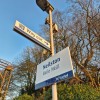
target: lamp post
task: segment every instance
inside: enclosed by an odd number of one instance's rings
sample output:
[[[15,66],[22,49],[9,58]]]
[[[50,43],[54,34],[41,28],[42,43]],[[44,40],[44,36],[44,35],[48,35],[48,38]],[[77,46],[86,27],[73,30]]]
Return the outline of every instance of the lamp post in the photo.
[[[54,53],[54,46],[53,35],[53,31],[52,24],[53,26],[52,19],[52,12],[54,9],[50,3],[46,0],[36,0],[37,5],[44,11],[45,11],[49,14],[49,18],[50,24],[49,23],[50,29],[50,44],[51,54],[53,57]],[[55,82],[52,86],[52,100],[57,100],[57,89],[56,84]]]

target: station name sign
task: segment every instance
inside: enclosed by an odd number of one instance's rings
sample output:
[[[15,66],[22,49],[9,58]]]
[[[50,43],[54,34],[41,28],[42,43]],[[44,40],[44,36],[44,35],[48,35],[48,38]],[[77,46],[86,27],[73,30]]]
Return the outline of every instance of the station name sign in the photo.
[[[41,37],[39,35],[32,31],[28,28],[18,21],[16,20],[14,27],[14,30],[18,32],[19,33],[33,42],[34,42],[43,47],[46,49],[50,50],[50,43]]]
[[[72,63],[70,54],[69,47],[68,47],[63,50],[59,52],[45,61],[38,65],[37,66],[36,80],[35,85],[35,89],[38,89],[46,86],[53,85],[51,84],[56,83],[68,78],[70,78],[74,76]]]

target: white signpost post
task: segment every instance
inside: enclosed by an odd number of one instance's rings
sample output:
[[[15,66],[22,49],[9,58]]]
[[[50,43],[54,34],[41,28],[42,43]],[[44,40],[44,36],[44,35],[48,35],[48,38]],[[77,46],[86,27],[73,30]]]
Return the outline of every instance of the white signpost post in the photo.
[[[50,43],[41,37],[39,35],[32,31],[28,28],[18,21],[15,22],[14,30],[16,31],[25,37],[32,41],[45,48],[46,49],[50,50]]]
[[[56,83],[63,80],[67,78],[70,78],[74,76],[72,63],[70,54],[69,47],[68,47],[63,50],[59,52],[45,61],[38,65],[37,68],[36,78],[35,87],[36,90],[43,87],[48,86],[54,83]]]

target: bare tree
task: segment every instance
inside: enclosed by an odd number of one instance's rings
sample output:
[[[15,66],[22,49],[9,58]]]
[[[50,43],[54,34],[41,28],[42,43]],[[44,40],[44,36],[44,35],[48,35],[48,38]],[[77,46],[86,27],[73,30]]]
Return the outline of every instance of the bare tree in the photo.
[[[77,73],[81,75],[82,71],[89,80],[93,86],[95,86],[97,85],[95,79],[95,78],[92,73],[96,74],[93,72],[91,72],[94,64],[95,66],[95,68],[98,69],[99,62],[98,62],[100,51],[99,53],[100,47],[100,15],[99,8],[100,7],[96,6],[97,1],[93,2],[92,0],[70,0],[71,7],[65,11],[63,12],[55,11],[54,15],[53,22],[57,23],[59,29],[58,33],[54,34],[55,50],[57,52],[68,46],[70,47],[71,54],[73,61],[73,63]],[[45,27],[46,31],[45,30],[43,31],[47,32],[48,28],[49,27]]]

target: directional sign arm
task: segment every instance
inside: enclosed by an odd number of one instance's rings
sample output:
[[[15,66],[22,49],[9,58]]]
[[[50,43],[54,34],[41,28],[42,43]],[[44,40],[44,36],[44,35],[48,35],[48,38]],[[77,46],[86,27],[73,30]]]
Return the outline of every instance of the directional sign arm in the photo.
[[[14,26],[14,31],[18,32],[20,34],[33,42],[34,42],[46,49],[50,50],[50,43],[44,39],[34,32],[32,31],[28,28],[22,24],[18,21],[17,20]]]

